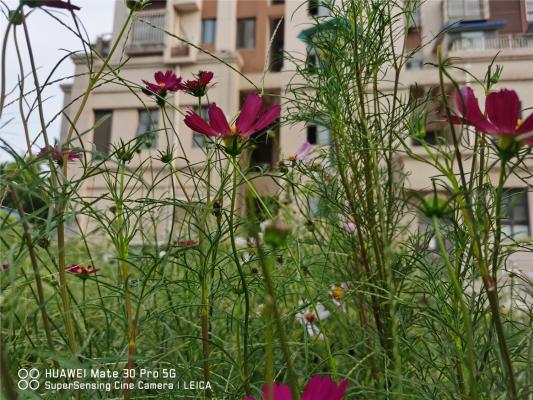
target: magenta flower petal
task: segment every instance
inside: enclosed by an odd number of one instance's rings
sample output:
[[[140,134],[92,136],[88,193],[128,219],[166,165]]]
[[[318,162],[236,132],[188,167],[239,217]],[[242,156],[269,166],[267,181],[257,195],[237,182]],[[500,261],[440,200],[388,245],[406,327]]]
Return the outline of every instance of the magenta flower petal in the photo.
[[[223,136],[231,136],[231,129],[225,116],[222,110],[213,103],[209,109],[209,114],[210,124],[213,129],[218,133],[219,133]]]
[[[464,123],[474,126],[478,130],[487,133],[493,134],[497,133],[497,129],[488,121],[480,110],[478,101],[471,87],[463,87],[456,95],[456,102],[458,110],[462,114]],[[452,123],[458,123],[456,118]]]
[[[249,94],[246,98],[241,111],[236,121],[237,130],[240,134],[247,135],[252,134],[251,130],[261,109],[262,105],[262,101],[261,97],[255,94]]]
[[[522,124],[518,127],[517,132],[518,134],[522,134],[532,132],[533,130],[533,115],[532,113],[529,117],[524,120]]]
[[[339,385],[328,376],[324,377],[318,376],[314,376],[308,383],[305,388],[302,396],[302,400],[342,400],[346,391],[348,383],[346,380],[341,381]]]
[[[198,78],[198,82],[200,86],[206,86],[210,82],[214,75],[214,73],[209,71],[200,71],[199,74]]]
[[[252,133],[258,132],[266,128],[276,121],[279,117],[281,112],[281,108],[278,104],[268,109],[263,113],[260,116],[257,122],[253,125],[252,129]]]
[[[195,131],[201,134],[211,137],[217,136],[218,132],[209,125],[206,121],[202,119],[199,115],[192,111],[188,111],[186,116],[184,119],[185,124],[190,128]]]
[[[264,400],[270,399],[269,395],[272,387],[273,397],[274,400],[291,400],[291,392],[289,386],[283,384],[279,384],[273,383],[271,388],[266,383],[263,387],[263,396]]]
[[[499,134],[504,134],[511,135],[515,134],[516,129],[521,109],[521,104],[517,94],[514,90],[503,89],[498,92],[493,92],[488,95],[486,99],[486,111],[489,118],[492,123],[497,129]]]

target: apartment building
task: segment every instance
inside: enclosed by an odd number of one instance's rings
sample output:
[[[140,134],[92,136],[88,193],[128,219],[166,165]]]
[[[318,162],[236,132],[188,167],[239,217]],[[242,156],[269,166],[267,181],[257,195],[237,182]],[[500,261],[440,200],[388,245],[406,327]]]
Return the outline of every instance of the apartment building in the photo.
[[[111,65],[118,65],[125,56],[131,57],[126,66],[121,69],[121,76],[128,81],[140,83],[142,79],[150,79],[157,70],[173,69],[178,76],[189,78],[200,70],[214,71],[217,84],[209,90],[209,98],[231,115],[239,110],[243,96],[255,89],[250,81],[259,86],[264,82],[265,92],[276,95],[282,93],[292,76],[282,56],[283,51],[304,55],[308,46],[297,36],[312,23],[313,15],[324,15],[327,11],[318,0],[164,0],[155,2],[140,13],[139,17],[180,37],[195,45],[186,44],[138,20],[134,22],[127,40],[122,43],[125,50],[114,55]],[[533,107],[533,0],[425,0],[413,16],[405,42],[406,50],[421,48],[407,64],[401,79],[403,90],[429,91],[438,84],[436,69],[426,64],[435,61],[437,45],[441,45],[448,57],[452,57],[455,63],[477,76],[483,76],[488,63],[498,54],[498,61],[504,68],[499,86],[517,90],[524,107]],[[79,130],[89,132],[83,139],[86,147],[109,153],[111,143],[129,140],[161,124],[158,107],[147,98],[141,99],[149,105],[148,112],[140,103],[139,98],[122,85],[109,84],[96,88],[79,122]],[[252,163],[276,165],[280,158],[292,153],[306,140],[317,145],[329,145],[329,132],[321,126],[281,126],[271,139],[257,147],[251,157]],[[524,182],[515,178],[509,180],[509,189],[516,192],[505,226],[506,233],[517,238],[533,236],[533,193],[523,192]],[[193,132],[184,124],[181,115],[176,113],[174,117],[175,126],[180,133],[182,149],[189,161],[203,160],[204,156],[202,136]],[[402,162],[409,175],[409,185],[418,190],[428,190],[430,177],[437,172],[426,166],[404,156]],[[65,102],[77,98],[86,87],[85,60],[82,56],[74,58],[77,76],[71,86],[65,86]],[[123,1],[116,1],[113,39],[127,17],[128,11]],[[431,141],[447,134],[444,123],[435,120],[428,125],[426,140]],[[95,197],[106,189],[102,179],[96,176],[84,189],[84,196]],[[196,99],[178,92],[173,98],[174,104],[179,109],[197,108]],[[199,50],[195,46],[208,50],[233,68],[246,75],[247,80]],[[152,138],[150,148],[144,148],[140,157],[156,150],[164,150],[165,142]],[[275,190],[272,180],[265,179],[259,186],[262,194],[267,195]],[[468,75],[455,71],[455,78],[460,82],[470,82]],[[95,122],[107,115],[112,115],[92,131]],[[423,150],[414,140],[412,144],[415,153]],[[155,160],[154,169],[164,167]],[[160,185],[161,194],[170,189]],[[203,104],[200,112],[207,112]],[[477,93],[483,99],[484,93]]]

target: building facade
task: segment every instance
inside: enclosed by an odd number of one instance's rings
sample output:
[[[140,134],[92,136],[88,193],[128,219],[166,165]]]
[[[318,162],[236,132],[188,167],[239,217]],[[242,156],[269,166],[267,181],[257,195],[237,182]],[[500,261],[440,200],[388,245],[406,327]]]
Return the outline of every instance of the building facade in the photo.
[[[139,13],[139,19],[134,22],[127,38],[117,47],[126,49],[115,53],[110,63],[115,67],[129,57],[127,64],[120,71],[120,78],[138,85],[144,79],[151,80],[154,71],[172,69],[178,75],[189,79],[200,70],[214,71],[217,84],[209,90],[209,99],[231,115],[239,110],[243,96],[257,89],[253,86],[263,87],[271,102],[277,102],[294,75],[282,56],[284,52],[306,56],[307,46],[297,35],[312,25],[314,16],[328,14],[318,0],[158,0]],[[516,90],[523,102],[523,108],[533,107],[533,0],[425,0],[415,11],[403,44],[407,51],[419,49],[408,62],[401,78],[401,86],[406,92],[415,87],[421,92],[432,90],[438,83],[437,70],[427,64],[435,61],[437,45],[441,45],[449,58],[475,76],[484,76],[488,63],[498,54],[498,63],[504,67],[501,79],[496,88],[504,87]],[[126,142],[156,126],[161,127],[161,117],[154,101],[119,84],[106,84],[95,89],[80,119],[78,130],[88,132],[83,138],[85,147],[108,153],[112,145],[121,139]],[[257,148],[251,156],[252,163],[276,165],[279,160],[294,152],[306,140],[315,145],[328,145],[330,140],[327,128],[303,125],[281,126],[270,140]],[[522,190],[526,185],[519,179],[511,178],[508,184],[510,190],[516,190],[516,198],[505,224],[506,233],[517,238],[531,237],[533,233],[533,193]],[[201,135],[193,133],[185,124],[181,114],[175,113],[173,119],[181,138],[179,147],[190,162],[199,162],[205,158]],[[413,188],[422,191],[428,190],[434,170],[405,156],[402,161],[409,175],[408,184]],[[86,58],[79,56],[74,58],[77,76],[72,85],[64,87],[66,103],[78,98],[87,86]],[[116,1],[113,42],[129,13],[124,1]],[[96,197],[106,189],[105,182],[97,176],[83,188],[83,196]],[[195,98],[178,92],[173,97],[174,106],[179,109],[199,108]],[[428,125],[426,140],[430,142],[447,133],[441,122]],[[143,148],[144,155],[165,149],[166,143],[153,137],[150,148]],[[259,187],[262,195],[276,190],[271,180],[266,179]],[[456,71],[454,77],[460,83],[471,82],[471,77]],[[422,153],[423,149],[413,140],[413,151]],[[220,60],[200,51],[198,47],[207,50]],[[170,189],[160,184],[161,195]],[[154,169],[164,167],[154,160]],[[169,35],[149,25],[165,29]],[[231,68],[241,72],[247,79],[234,72]],[[98,121],[104,119],[103,123],[92,129]],[[178,157],[176,167],[182,166]],[[476,93],[481,99],[485,93]],[[382,89],[388,89],[385,81]],[[200,112],[205,112],[204,103]]]

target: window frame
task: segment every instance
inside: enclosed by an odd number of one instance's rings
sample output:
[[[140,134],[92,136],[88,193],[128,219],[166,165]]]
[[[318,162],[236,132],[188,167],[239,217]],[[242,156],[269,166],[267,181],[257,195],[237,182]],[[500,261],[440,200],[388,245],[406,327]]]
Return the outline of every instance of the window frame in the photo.
[[[201,37],[201,44],[206,45],[215,45],[216,43],[216,39],[217,19],[215,18],[202,18],[202,23],[201,30],[202,28]],[[205,41],[206,37],[206,27],[207,23],[211,23],[212,25],[212,41]]]
[[[193,149],[205,149],[208,142],[207,137],[203,134],[198,132],[191,129],[192,136],[191,139],[191,145]],[[194,112],[198,114],[201,117],[207,122],[209,122],[209,113],[208,115],[209,106],[202,103],[201,108],[196,104],[193,108]]]
[[[507,237],[513,239],[518,239],[530,237],[531,233],[530,224],[530,214],[527,188],[505,188],[502,200],[502,220],[501,218],[502,231],[510,229],[510,234],[507,234]],[[509,210],[512,214],[517,204],[515,198],[519,195],[523,201],[517,205],[524,207],[525,211],[525,219],[521,220],[516,218],[514,214],[509,217]],[[517,231],[518,226],[525,226],[527,229],[524,236],[521,231]],[[511,206],[511,210],[508,209],[509,205]]]
[[[101,159],[101,156],[106,156],[110,155],[113,124],[113,117],[114,111],[111,109],[93,109],[93,119],[94,117],[93,132],[92,143],[96,152],[96,158]],[[102,142],[96,140],[97,133],[100,132],[99,129],[103,129],[103,126],[107,127],[108,124],[108,130],[106,134],[107,138],[104,145],[106,149],[102,148]],[[96,128],[96,124],[105,117],[108,118],[102,122]],[[109,117],[105,116],[109,115]]]
[[[138,121],[136,133],[136,138],[139,139],[144,136],[149,132],[151,132],[150,136],[151,142],[151,146],[144,145],[145,148],[150,149],[157,149],[157,141],[159,129],[160,119],[160,113],[158,108],[139,108],[138,111]],[[141,130],[141,114],[145,112],[148,117],[148,125],[145,130]],[[154,120],[154,115],[156,116],[155,121]]]
[[[237,49],[242,50],[251,50],[256,49],[257,43],[257,21],[256,17],[247,17],[243,18],[237,18],[237,32],[236,45]],[[247,38],[246,33],[246,22],[250,22],[253,21],[253,46],[247,46],[246,39]]]

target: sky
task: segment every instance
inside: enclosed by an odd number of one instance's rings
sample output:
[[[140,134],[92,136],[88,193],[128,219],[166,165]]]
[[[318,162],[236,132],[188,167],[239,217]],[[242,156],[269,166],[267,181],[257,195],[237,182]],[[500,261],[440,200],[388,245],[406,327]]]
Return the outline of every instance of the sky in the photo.
[[[44,81],[61,58],[69,51],[82,50],[81,40],[46,13],[39,9],[35,9],[27,19],[29,33],[40,83]],[[97,37],[102,34],[111,33],[115,0],[72,0],[72,3],[82,8],[76,12],[92,43]],[[5,109],[0,120],[0,137],[20,153],[25,151],[26,146],[17,102]],[[73,81],[67,79],[46,88],[43,93],[45,120],[48,121],[61,110],[63,103],[63,95],[59,84]],[[6,88],[7,93],[16,86],[20,75],[12,29],[9,36],[6,57]],[[0,0],[0,37],[2,41],[5,36],[7,26],[6,7],[12,10],[18,6],[19,0]],[[22,28],[18,27],[17,36],[22,55],[25,74],[31,71],[27,49]],[[74,71],[74,63],[69,59],[65,59],[53,74],[54,80],[70,76]],[[38,112],[34,111],[31,116],[29,122],[29,129],[32,139],[41,132]],[[74,26],[70,13],[60,10],[48,9],[70,26]],[[58,117],[49,128],[49,137],[58,138],[61,122]],[[32,77],[25,77],[25,90],[34,87]],[[0,162],[12,159],[7,153],[0,149]],[[13,93],[5,102],[18,98],[17,93]],[[43,145],[42,141],[38,141],[35,148]],[[31,9],[25,7],[26,13]],[[4,145],[0,140],[0,146]]]

